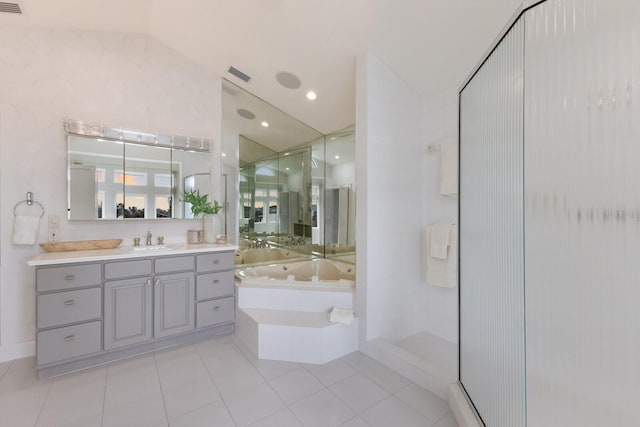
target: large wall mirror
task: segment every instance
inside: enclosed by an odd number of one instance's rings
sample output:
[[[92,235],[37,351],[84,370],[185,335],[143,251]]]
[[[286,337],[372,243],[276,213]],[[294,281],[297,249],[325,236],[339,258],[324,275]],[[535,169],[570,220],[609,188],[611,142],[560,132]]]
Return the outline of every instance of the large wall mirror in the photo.
[[[347,262],[355,262],[355,136],[354,127],[329,135],[324,135],[291,117],[232,83],[225,80],[223,84],[223,149],[226,168],[237,170],[237,194],[238,206],[228,210],[236,213],[235,218],[228,218],[229,223],[237,222],[236,237],[241,251],[253,250],[250,255],[236,257],[240,263],[267,262],[282,259],[277,257],[338,257]],[[286,251],[264,251],[259,257],[254,249],[274,249],[286,247]]]
[[[189,207],[180,201],[181,192],[196,189],[207,195],[211,190],[210,159],[210,141],[204,139],[159,135],[67,120],[66,127],[68,138],[68,217],[72,220],[160,219],[171,218],[193,218]]]

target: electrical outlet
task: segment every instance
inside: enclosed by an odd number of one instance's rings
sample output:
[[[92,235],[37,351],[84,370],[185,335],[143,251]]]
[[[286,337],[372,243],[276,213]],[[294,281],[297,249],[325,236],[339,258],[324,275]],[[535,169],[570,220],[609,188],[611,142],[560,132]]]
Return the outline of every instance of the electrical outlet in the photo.
[[[56,228],[49,228],[48,231],[48,241],[51,242],[57,242],[58,240],[58,236],[59,230]]]
[[[48,218],[48,227],[51,228],[58,228],[60,223],[60,216],[58,215],[49,215]]]

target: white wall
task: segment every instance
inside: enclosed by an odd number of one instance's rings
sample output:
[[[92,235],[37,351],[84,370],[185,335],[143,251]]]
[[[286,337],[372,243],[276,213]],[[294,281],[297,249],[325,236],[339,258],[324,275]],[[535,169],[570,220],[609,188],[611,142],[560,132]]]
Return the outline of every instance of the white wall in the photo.
[[[220,142],[220,79],[158,42],[145,36],[66,30],[44,30],[4,27],[0,31],[0,161],[2,175],[0,186],[1,201],[0,210],[1,257],[0,274],[0,360],[26,355],[34,352],[35,312],[34,269],[26,266],[26,261],[42,251],[36,246],[15,246],[11,244],[13,206],[25,197],[26,191],[33,191],[36,199],[46,207],[46,216],[42,219],[39,241],[47,240],[47,216],[53,214],[61,217],[60,240],[73,240],[103,238],[124,238],[127,245],[133,236],[142,236],[149,227],[154,235],[164,235],[167,241],[186,241],[186,230],[194,226],[194,221],[67,222],[66,217],[66,138],[61,125],[65,117],[150,131],[210,138]],[[213,161],[213,176],[220,176],[221,161]],[[212,158],[220,160],[220,144],[214,143]],[[213,197],[220,197],[219,185],[214,185]]]
[[[380,337],[394,341],[420,331],[427,331],[457,343],[457,289],[444,289],[426,285],[421,279],[421,253],[422,231],[427,224],[441,220],[457,221],[457,200],[438,195],[439,157],[427,155],[426,147],[431,142],[439,142],[444,138],[457,136],[457,99],[454,91],[425,99],[410,87],[382,62],[370,54],[358,59],[357,86],[357,100],[358,110],[356,144],[358,195],[358,244],[358,309],[364,313],[366,329],[360,339],[367,340]]]

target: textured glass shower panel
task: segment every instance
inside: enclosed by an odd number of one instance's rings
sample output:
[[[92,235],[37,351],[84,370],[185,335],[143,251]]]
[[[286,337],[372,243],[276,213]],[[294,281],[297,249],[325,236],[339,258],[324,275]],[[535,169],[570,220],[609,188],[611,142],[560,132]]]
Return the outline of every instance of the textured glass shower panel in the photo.
[[[525,160],[526,230],[527,394],[529,426],[562,427],[640,426],[640,5],[639,0],[550,0],[526,13]]]
[[[461,167],[460,216],[461,237],[460,252],[460,345],[461,353],[460,380],[486,425],[493,427],[517,427],[525,425],[524,306],[523,225],[523,56],[524,24],[518,21],[461,93],[460,108]]]

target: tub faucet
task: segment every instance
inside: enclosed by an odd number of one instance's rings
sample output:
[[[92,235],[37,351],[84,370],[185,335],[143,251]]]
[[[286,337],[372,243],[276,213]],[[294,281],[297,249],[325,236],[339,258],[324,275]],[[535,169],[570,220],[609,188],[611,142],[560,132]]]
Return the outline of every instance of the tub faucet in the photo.
[[[149,229],[146,236],[146,245],[152,245],[152,239],[153,235],[151,233]]]

